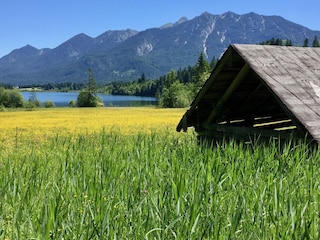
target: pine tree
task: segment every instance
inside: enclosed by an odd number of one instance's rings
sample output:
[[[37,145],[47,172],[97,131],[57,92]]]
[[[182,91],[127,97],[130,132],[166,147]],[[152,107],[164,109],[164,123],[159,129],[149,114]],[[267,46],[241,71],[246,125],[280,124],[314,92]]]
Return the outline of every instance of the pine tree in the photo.
[[[303,47],[309,47],[309,39],[307,38],[305,38],[303,45]]]
[[[201,52],[196,64],[194,68],[193,82],[194,82],[196,88],[195,91],[197,91],[201,88],[204,83],[208,78],[210,74],[210,70],[211,68],[209,62],[206,60],[203,52]]]
[[[146,78],[144,73],[143,72],[141,76],[138,80],[138,83],[141,84],[146,82]]]
[[[88,71],[89,74],[88,81],[86,89],[82,90],[79,94],[77,100],[77,105],[80,107],[95,107],[103,105],[102,101],[97,96],[97,90],[96,81],[94,77],[93,72],[91,68],[89,68]]]
[[[285,46],[292,46],[292,41],[289,39],[288,38],[285,42]]]
[[[175,82],[177,82],[177,74],[175,70],[171,70],[167,75],[165,84],[165,88],[166,86],[167,88]]]
[[[313,42],[312,46],[315,47],[320,47],[320,44],[317,36],[315,36]]]
[[[93,74],[93,71],[90,67],[88,70],[89,77],[88,80],[88,86],[87,86],[89,94],[93,96],[92,97],[96,98],[97,93],[96,92],[97,90],[96,81]]]

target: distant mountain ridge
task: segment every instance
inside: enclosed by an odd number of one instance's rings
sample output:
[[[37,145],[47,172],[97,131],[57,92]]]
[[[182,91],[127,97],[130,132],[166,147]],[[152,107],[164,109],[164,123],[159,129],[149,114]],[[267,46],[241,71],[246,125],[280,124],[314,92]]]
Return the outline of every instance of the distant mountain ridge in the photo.
[[[232,43],[242,44],[247,43],[255,44],[273,38],[290,39],[294,45],[302,45],[305,38],[309,38],[310,43],[316,35],[320,37],[320,31],[314,31],[278,16],[265,16],[254,13],[240,15],[230,12],[219,15],[214,15],[206,12],[190,20],[184,17],[180,18],[176,23],[167,23],[160,27],[148,29],[139,32],[131,29],[124,30],[108,31],[94,38],[82,33],[75,36],[53,49],[46,48],[38,49],[29,45],[15,50],[0,59],[0,83],[8,83],[14,85],[72,82],[83,82],[87,80],[87,68],[92,68],[97,82],[124,81],[137,79],[143,72],[148,79],[156,78],[165,74],[172,69],[184,68],[190,65],[194,65],[201,51],[205,53],[209,61],[214,57],[219,57],[228,46]]]

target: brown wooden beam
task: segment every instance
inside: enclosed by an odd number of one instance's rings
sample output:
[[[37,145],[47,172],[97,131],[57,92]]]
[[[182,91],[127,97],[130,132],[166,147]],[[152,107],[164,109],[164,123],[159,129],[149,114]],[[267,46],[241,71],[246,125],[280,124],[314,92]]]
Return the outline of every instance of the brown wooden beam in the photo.
[[[238,87],[242,81],[246,76],[250,68],[248,64],[246,62],[238,74],[229,86],[225,93],[224,94],[219,100],[214,108],[206,120],[205,123],[208,123],[215,119],[220,110],[228,100],[231,95]]]
[[[197,133],[200,135],[206,135],[210,136],[210,135],[218,137],[223,138],[224,136],[233,137],[237,139],[245,139],[249,136],[254,136],[266,138],[274,137],[278,137],[283,139],[287,139],[293,137],[297,137],[295,130],[293,129],[287,132],[288,131],[277,131],[270,129],[263,129],[250,127],[236,126],[224,125],[216,124],[212,124],[208,123],[210,124],[203,124],[202,126],[204,130],[204,131]]]
[[[291,119],[283,119],[285,120],[275,121],[271,121],[263,123],[257,124],[254,125],[255,128],[264,129],[273,129],[288,128],[292,128],[296,126],[293,124]]]

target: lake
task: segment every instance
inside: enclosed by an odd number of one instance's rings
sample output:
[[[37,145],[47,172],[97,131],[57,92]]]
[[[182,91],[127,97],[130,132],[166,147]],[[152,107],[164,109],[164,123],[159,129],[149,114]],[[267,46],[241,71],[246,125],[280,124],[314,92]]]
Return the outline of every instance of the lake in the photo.
[[[97,95],[103,100],[105,106],[124,107],[135,107],[152,105],[156,105],[158,102],[157,98],[151,97],[130,96],[116,95],[110,95],[98,93]],[[36,92],[36,96],[38,100],[42,103],[48,100],[54,102],[55,106],[59,107],[63,107],[68,106],[71,100],[76,101],[79,93],[77,92]],[[33,92],[20,92],[26,101],[29,99]]]

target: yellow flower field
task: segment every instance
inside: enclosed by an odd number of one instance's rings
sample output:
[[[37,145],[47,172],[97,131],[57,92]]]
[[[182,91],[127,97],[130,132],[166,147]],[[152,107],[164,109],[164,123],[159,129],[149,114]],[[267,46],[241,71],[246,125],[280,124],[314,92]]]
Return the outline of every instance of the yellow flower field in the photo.
[[[106,131],[116,131],[125,134],[145,133],[166,130],[175,132],[175,128],[186,109],[161,109],[149,107],[145,107],[137,108],[65,108],[43,109],[38,109],[34,111],[14,111],[0,112],[0,142],[4,143],[8,141],[16,139],[22,136],[30,137],[29,139],[37,140],[46,138],[51,136],[60,135],[84,133],[93,133],[103,129]]]

